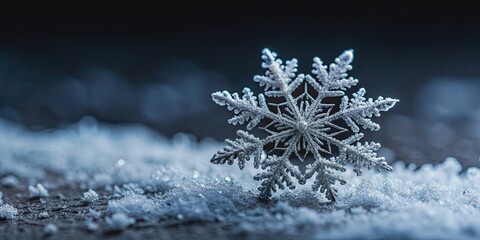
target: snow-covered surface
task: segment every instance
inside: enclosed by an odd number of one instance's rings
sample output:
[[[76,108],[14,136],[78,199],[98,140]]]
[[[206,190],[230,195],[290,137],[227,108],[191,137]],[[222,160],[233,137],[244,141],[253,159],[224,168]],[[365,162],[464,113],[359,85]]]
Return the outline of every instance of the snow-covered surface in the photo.
[[[0,219],[14,219],[18,213],[18,210],[14,207],[8,204],[4,204],[3,199],[3,194],[4,193],[0,192]]]
[[[37,132],[28,131],[17,126],[0,120],[0,176],[12,175],[32,185],[42,182],[50,191],[54,191],[60,181],[81,186],[86,191],[90,188],[110,192],[108,206],[104,212],[85,214],[85,225],[94,230],[99,226],[91,218],[104,218],[111,229],[123,229],[142,221],[165,222],[184,222],[207,221],[233,226],[237,232],[262,233],[308,234],[311,238],[320,239],[381,238],[476,239],[480,238],[480,168],[471,168],[461,173],[461,167],[454,158],[447,159],[440,165],[425,165],[415,171],[415,166],[406,166],[402,163],[393,163],[394,171],[387,173],[365,172],[360,178],[349,168],[344,175],[349,184],[338,186],[337,202],[329,205],[322,194],[311,192],[308,185],[275,195],[270,202],[262,202],[257,199],[257,183],[251,179],[258,171],[249,165],[242,171],[232,167],[209,164],[210,157],[224,144],[210,140],[204,140],[198,143],[191,136],[180,134],[168,140],[143,127],[137,126],[114,127],[101,125],[90,119],[84,119],[79,123],[61,130]],[[19,212],[3,197],[5,204],[0,206],[0,218],[13,219]],[[25,186],[25,194],[29,193]]]

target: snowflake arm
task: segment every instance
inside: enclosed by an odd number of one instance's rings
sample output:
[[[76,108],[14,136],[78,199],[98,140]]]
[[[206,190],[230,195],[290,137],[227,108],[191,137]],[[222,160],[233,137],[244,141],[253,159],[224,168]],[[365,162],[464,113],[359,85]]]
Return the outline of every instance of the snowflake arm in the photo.
[[[228,110],[233,111],[236,115],[228,120],[228,123],[235,125],[242,124],[247,121],[251,121],[247,127],[248,131],[252,129],[261,121],[261,119],[267,116],[274,119],[278,119],[279,116],[270,112],[266,104],[264,96],[261,93],[258,97],[258,101],[249,88],[244,88],[243,91],[244,94],[242,98],[236,93],[231,94],[227,91],[220,92],[216,92],[212,94],[212,98],[218,105],[223,106],[227,106]]]
[[[369,169],[373,166],[377,166],[377,170],[383,169],[388,171],[392,171],[394,169],[386,163],[384,157],[377,157],[376,152],[380,147],[380,144],[374,142],[361,144],[359,141],[364,135],[361,133],[356,134],[346,139],[341,141],[325,134],[317,131],[316,137],[324,141],[326,141],[336,146],[340,150],[340,154],[337,158],[337,162],[344,165],[347,163],[352,163],[354,166],[354,171],[358,176],[362,175],[360,167],[364,166]],[[356,142],[356,145],[350,145]]]
[[[349,71],[353,68],[351,64],[353,60],[353,50],[345,50],[340,56],[335,59],[335,63],[332,63],[329,68],[329,71],[327,71],[327,66],[325,66],[320,58],[316,57],[313,59],[314,63],[312,65],[313,68],[312,73],[316,75],[319,83],[312,78],[310,79],[313,87],[319,92],[323,92],[324,89],[329,90],[345,90],[354,86],[358,83],[358,80],[352,77],[346,78],[348,76],[347,71]]]
[[[303,74],[299,75],[292,83],[292,78],[295,77],[295,73],[297,70],[297,59],[288,60],[286,65],[282,65],[282,60],[276,58],[277,54],[275,52],[271,52],[269,49],[265,49],[261,52],[263,53],[262,58],[265,61],[261,64],[263,68],[267,69],[265,76],[255,76],[253,80],[259,82],[260,86],[265,86],[265,90],[272,88],[271,92],[266,90],[265,95],[271,97],[282,97],[286,99],[286,104],[291,112],[293,113],[297,119],[301,117],[299,111],[299,109],[291,93],[303,82],[304,76]]]
[[[338,190],[332,186],[338,181],[342,185],[346,184],[346,181],[339,177],[334,175],[332,171],[328,169],[323,165],[319,163],[315,163],[315,164],[307,166],[307,171],[308,175],[313,175],[313,173],[317,173],[315,180],[312,186],[312,191],[319,191],[325,194],[326,198],[332,202],[336,200],[336,194]]]
[[[300,177],[301,174],[297,166],[294,166],[284,158],[273,155],[268,158],[263,164],[262,168],[267,169],[268,171],[257,174],[253,180],[262,181],[261,185],[258,189],[260,192],[260,198],[267,199],[271,197],[273,192],[277,192],[277,187],[282,190],[285,189],[285,185],[290,189],[295,189],[295,185],[290,175]]]
[[[263,146],[260,139],[252,135],[247,132],[239,130],[237,134],[240,138],[233,140],[234,141],[227,139],[224,141],[228,144],[224,148],[216,153],[211,160],[212,163],[217,164],[223,164],[227,163],[231,166],[234,162],[234,159],[238,161],[239,168],[242,169],[245,167],[245,162],[250,160],[250,156],[254,154],[254,165],[257,169],[259,167],[263,151]]]
[[[293,152],[295,148],[295,142],[299,140],[299,136],[292,138],[291,137],[289,145],[282,156],[280,157],[273,155],[266,159],[262,164],[262,169],[268,169],[266,172],[260,173],[253,178],[258,181],[262,181],[261,185],[259,188],[260,193],[260,197],[266,199],[272,196],[272,192],[276,192],[277,187],[282,190],[285,189],[285,184],[290,189],[295,189],[295,186],[290,176],[294,176],[299,182],[301,184],[305,184],[305,179],[297,167],[290,163],[289,157]]]
[[[324,65],[320,58],[316,57],[313,59],[314,63],[312,65],[313,68],[312,73],[316,75],[319,81],[316,81],[312,76],[307,76],[306,81],[320,94],[308,110],[306,114],[307,118],[312,116],[312,112],[319,108],[318,106],[325,97],[334,97],[343,96],[345,90],[358,84],[358,80],[351,77],[345,78],[348,76],[347,71],[349,71],[353,68],[351,64],[353,60],[353,50],[345,50],[340,56],[335,59],[335,63],[330,64],[329,73],[327,70],[327,66]]]
[[[338,182],[343,185],[347,182],[338,176],[333,175],[333,173],[330,169],[342,172],[345,172],[346,170],[343,166],[336,162],[335,157],[328,160],[322,157],[318,149],[321,149],[317,142],[310,137],[308,140],[310,143],[309,147],[311,147],[310,151],[314,152],[314,155],[317,160],[313,164],[307,165],[307,169],[305,174],[305,178],[310,179],[316,172],[317,176],[312,186],[312,191],[318,191],[320,188],[320,192],[325,194],[328,200],[335,201],[337,189],[332,186],[338,181]]]

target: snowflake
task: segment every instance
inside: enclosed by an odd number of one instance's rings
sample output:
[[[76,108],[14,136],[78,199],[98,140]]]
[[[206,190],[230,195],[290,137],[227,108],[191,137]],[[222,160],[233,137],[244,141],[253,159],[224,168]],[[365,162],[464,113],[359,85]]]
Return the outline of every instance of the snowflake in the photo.
[[[236,114],[227,121],[232,125],[247,123],[246,130],[251,130],[261,123],[267,136],[261,139],[243,130],[236,131],[239,138],[232,140],[226,139],[227,146],[214,155],[211,162],[217,164],[232,164],[237,161],[241,170],[253,154],[255,168],[261,167],[264,171],[256,175],[254,179],[261,182],[259,189],[261,198],[270,198],[277,188],[284,189],[285,185],[291,189],[295,188],[292,176],[302,185],[315,176],[312,186],[313,191],[321,191],[330,201],[335,201],[336,190],[334,186],[335,182],[346,183],[336,172],[344,172],[346,163],[353,163],[353,170],[358,176],[362,174],[361,167],[392,170],[382,157],[378,157],[376,152],[380,147],[379,143],[359,143],[363,136],[359,126],[377,132],[381,127],[370,119],[373,115],[380,116],[380,112],[389,110],[399,100],[380,97],[376,100],[364,98],[366,90],[362,88],[350,98],[345,95],[345,91],[358,83],[358,80],[348,76],[347,71],[352,70],[353,50],[344,51],[328,68],[317,56],[313,60],[313,75],[297,74],[297,59],[284,62],[277,58],[277,54],[264,48],[262,57],[263,61],[262,66],[266,71],[265,75],[254,77],[254,81],[265,87],[265,93],[255,96],[249,88],[244,88],[242,97],[236,93],[231,94],[227,91],[213,93],[212,98],[218,105],[225,106]],[[295,163],[297,159],[307,166],[302,172]],[[343,133],[351,130],[351,136],[345,138]],[[265,96],[271,98],[273,103],[267,103]],[[332,101],[341,98],[339,105]],[[266,157],[264,150],[268,150]]]

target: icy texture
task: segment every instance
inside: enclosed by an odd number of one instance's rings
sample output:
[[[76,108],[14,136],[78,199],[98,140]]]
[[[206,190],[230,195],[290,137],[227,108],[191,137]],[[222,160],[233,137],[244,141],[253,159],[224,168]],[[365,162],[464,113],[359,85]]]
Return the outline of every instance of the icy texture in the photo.
[[[44,228],[44,234],[47,236],[53,235],[57,233],[58,231],[58,227],[54,224],[51,223],[47,224]]]
[[[2,197],[3,199],[3,194],[4,193],[0,192],[0,205],[3,205],[3,200]]]
[[[42,184],[39,183],[35,186],[30,185],[28,188],[29,192],[29,194],[30,198],[39,197],[49,197],[49,194],[47,190]]]
[[[98,201],[99,197],[97,193],[93,190],[91,189],[83,194],[83,198],[82,199],[87,202],[92,203],[96,201]]]
[[[297,60],[293,59],[283,64],[275,52],[264,48],[262,57],[263,61],[262,66],[266,71],[265,75],[254,77],[254,81],[265,87],[265,96],[261,93],[257,96],[248,88],[244,88],[242,97],[237,93],[231,94],[227,91],[212,93],[212,99],[221,106],[225,106],[236,115],[227,121],[234,125],[247,123],[246,130],[251,130],[258,125],[267,133],[267,137],[261,139],[245,131],[239,130],[237,134],[239,138],[232,140],[226,139],[227,146],[214,155],[210,162],[217,164],[232,164],[237,161],[241,170],[253,154],[255,168],[261,167],[265,171],[255,176],[255,180],[260,181],[260,198],[270,198],[277,189],[295,188],[294,177],[301,186],[309,179],[315,177],[311,190],[323,192],[329,200],[335,201],[336,192],[335,183],[345,184],[346,180],[334,173],[337,171],[344,172],[346,163],[353,165],[353,170],[358,176],[362,175],[361,167],[374,168],[378,170],[392,170],[383,157],[378,157],[376,152],[380,147],[380,143],[370,142],[360,143],[364,135],[360,131],[360,127],[377,132],[381,127],[370,119],[374,116],[379,117],[381,111],[388,111],[399,100],[380,97],[376,100],[364,98],[366,91],[362,88],[350,98],[345,95],[345,91],[358,83],[358,80],[348,76],[347,72],[352,69],[353,50],[344,51],[328,68],[317,56],[313,60],[313,76],[301,74],[297,75]],[[293,163],[293,159],[303,162],[309,158],[313,158],[314,162],[308,165],[304,173]],[[341,104],[337,107],[326,99],[341,98]],[[350,137],[346,138],[339,134],[350,131]],[[299,87],[304,87],[301,94],[295,94]],[[266,159],[262,158],[264,150],[268,151]],[[267,103],[266,95],[269,101],[274,103]],[[267,118],[268,122],[261,124]],[[334,154],[336,148],[339,154]]]
[[[96,121],[90,118],[84,118],[81,122],[68,128],[51,132],[40,132],[34,133],[27,131],[16,125],[0,120],[0,174],[8,174],[27,179],[32,182],[46,179],[49,172],[63,176],[70,183],[77,183],[84,184],[86,189],[96,189],[110,185],[134,182],[144,184],[152,183],[159,189],[169,189],[179,180],[175,172],[179,171],[193,175],[195,170],[206,175],[213,169],[199,159],[209,159],[216,149],[221,146],[218,142],[207,141],[197,144],[192,136],[185,134],[178,134],[171,140],[167,140],[152,131],[141,126],[118,127],[98,126]],[[214,170],[212,177],[224,177],[237,171],[227,167]],[[193,160],[186,164],[185,160],[193,157],[199,160]],[[245,183],[249,184],[249,178],[244,178]]]
[[[46,211],[42,211],[44,212],[40,212],[38,217],[41,219],[45,219],[50,217],[49,213]]]
[[[155,213],[156,207],[157,207],[155,202],[144,195],[138,195],[134,193],[117,200],[109,201],[108,211],[114,213],[124,213],[128,215],[137,219],[147,218],[151,218]]]
[[[245,192],[241,186],[232,182],[228,177],[225,179],[208,179],[210,178],[192,179],[184,176],[183,182],[178,182],[174,188],[164,194],[152,196],[139,195],[134,193],[126,196],[119,200],[113,200],[109,202],[108,211],[115,213],[121,212],[137,219],[147,220],[156,219],[176,219],[179,221],[208,221],[223,220],[222,216],[231,215],[243,208],[251,207],[256,205],[254,193]]]
[[[0,180],[0,184],[5,187],[15,187],[19,185],[20,184],[18,178],[14,176],[10,175],[4,177]]]
[[[14,207],[8,204],[5,204],[0,206],[0,219],[12,219],[16,218],[17,214],[18,214],[18,210]]]
[[[218,166],[204,163],[222,144],[212,141],[195,142],[187,135],[178,135],[172,140],[167,140],[144,128],[136,126],[114,127],[100,125],[93,122],[83,122],[68,128],[47,133],[41,132],[33,133],[0,121],[0,175],[10,174],[33,182],[42,182],[53,192],[55,185],[42,180],[48,171],[61,175],[70,183],[88,186],[95,185],[103,189],[110,189],[110,200],[105,211],[92,211],[85,213],[85,225],[95,231],[98,227],[97,222],[99,218],[105,218],[112,229],[121,229],[147,221],[153,226],[171,223],[209,222],[213,224],[223,224],[234,232],[250,234],[270,233],[283,234],[298,234],[313,239],[475,239],[480,238],[480,168],[470,168],[459,174],[461,167],[455,159],[449,158],[439,165],[425,165],[415,172],[415,166],[406,166],[402,163],[394,163],[395,172],[375,174],[369,171],[359,177],[352,171],[347,171],[343,176],[349,184],[338,187],[338,200],[333,204],[328,203],[324,195],[310,190],[308,184],[275,196],[268,202],[257,201],[256,182],[251,179],[259,172],[251,165],[246,165],[243,171],[225,166]],[[0,205],[0,219],[19,217],[18,211],[12,205]]]
[[[135,219],[128,217],[126,214],[122,213],[115,213],[111,216],[106,218],[106,222],[110,229],[115,230],[122,230],[128,228],[128,227],[136,222]]]
[[[480,194],[479,190],[480,170],[476,168],[469,168],[465,174],[459,175],[461,168],[456,159],[450,158],[439,166],[425,165],[416,172],[412,170],[414,166],[406,166],[400,162],[395,165],[396,171],[390,174],[369,174],[369,176],[357,178],[353,172],[345,177],[352,183],[339,189],[339,200],[334,204],[326,204],[324,197],[305,188],[286,193],[275,198],[280,202],[268,204],[266,208],[262,203],[256,202],[254,194],[233,183],[228,183],[217,180],[200,179],[188,184],[181,182],[173,189],[161,195],[150,196],[132,195],[110,202],[109,212],[122,212],[137,219],[175,219],[179,221],[217,221],[231,223],[239,226],[239,231],[254,232],[284,232],[290,234],[302,234],[308,231],[318,239],[347,238],[387,238],[394,236],[405,238],[451,239],[460,236],[473,239],[480,236],[480,223],[476,220],[480,215]]]
[[[99,229],[99,225],[94,222],[90,220],[86,220],[84,223],[86,227],[89,231],[94,232],[98,230]]]

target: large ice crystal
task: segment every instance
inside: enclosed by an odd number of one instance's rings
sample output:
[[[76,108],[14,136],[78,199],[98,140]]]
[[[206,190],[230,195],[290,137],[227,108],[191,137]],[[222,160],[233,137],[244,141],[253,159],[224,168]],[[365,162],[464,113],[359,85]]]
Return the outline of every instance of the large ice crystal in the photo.
[[[334,183],[346,184],[345,180],[333,172],[337,171],[344,172],[346,163],[352,164],[357,175],[362,175],[361,167],[392,170],[382,157],[378,157],[376,152],[381,146],[377,143],[360,142],[364,135],[360,131],[360,127],[377,132],[381,127],[370,119],[374,116],[380,116],[380,112],[389,110],[399,100],[380,97],[376,100],[364,98],[366,91],[362,88],[350,98],[345,95],[345,91],[358,83],[358,80],[348,76],[347,71],[352,70],[353,50],[344,51],[328,68],[318,57],[313,58],[313,75],[297,74],[297,60],[293,59],[283,64],[275,52],[264,48],[262,57],[263,61],[262,66],[266,71],[265,75],[254,77],[254,81],[265,87],[265,94],[256,95],[248,88],[243,88],[243,97],[236,93],[231,94],[227,91],[213,93],[212,98],[218,105],[225,106],[236,114],[228,122],[233,125],[247,123],[247,130],[251,130],[266,120],[261,128],[267,133],[267,137],[261,139],[248,132],[240,130],[237,133],[239,138],[232,140],[226,139],[227,146],[214,155],[211,162],[217,164],[232,164],[236,159],[241,170],[250,157],[254,155],[254,166],[267,170],[255,176],[255,180],[261,181],[260,194],[261,198],[270,198],[277,188],[284,189],[286,185],[290,189],[295,189],[294,177],[302,186],[308,179],[316,177],[311,189],[324,193],[329,200],[334,201],[336,193]],[[297,159],[302,162],[313,156],[314,162],[308,165],[305,172],[301,172],[291,159]],[[339,107],[326,100],[332,98],[342,98]],[[351,137],[341,139],[340,134],[351,130]],[[262,159],[263,150],[270,151],[266,159]],[[301,94],[295,94],[300,86],[305,86]],[[265,96],[272,98],[273,103],[267,103]],[[338,154],[334,154],[333,148],[338,149]]]

